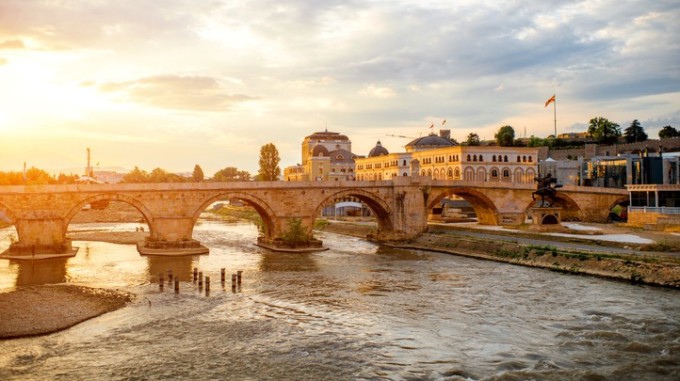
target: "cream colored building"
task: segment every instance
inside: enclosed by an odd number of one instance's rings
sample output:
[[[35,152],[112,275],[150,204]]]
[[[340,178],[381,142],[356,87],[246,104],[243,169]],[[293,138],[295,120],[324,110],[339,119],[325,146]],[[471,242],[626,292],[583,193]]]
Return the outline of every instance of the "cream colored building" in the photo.
[[[487,146],[460,146],[448,139],[449,134],[447,130],[442,130],[439,136],[433,134],[413,140],[406,145],[406,153],[390,153],[378,142],[366,158],[355,158],[356,180],[387,180],[397,176],[410,176],[416,171],[421,175],[443,180],[488,181],[533,183],[537,172],[538,148]]]
[[[351,152],[351,142],[348,137],[339,133],[326,131],[320,132],[316,132],[306,137],[302,143],[302,163],[294,166],[284,168],[284,181],[298,181],[353,180],[354,176],[356,155]]]

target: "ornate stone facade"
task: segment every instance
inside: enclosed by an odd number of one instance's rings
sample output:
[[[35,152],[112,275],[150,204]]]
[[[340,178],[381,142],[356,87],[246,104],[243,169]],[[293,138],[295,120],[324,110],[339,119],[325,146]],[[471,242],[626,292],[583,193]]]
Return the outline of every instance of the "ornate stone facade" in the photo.
[[[410,143],[406,147],[407,152],[386,154],[377,156],[355,159],[357,180],[387,180],[397,177],[418,175],[440,180],[484,181],[518,183],[532,183],[537,174],[538,148],[487,146],[467,146],[453,145],[437,146],[435,140],[431,139],[425,148],[417,145],[424,138],[420,138]],[[417,173],[412,164],[417,160],[419,167]],[[429,136],[438,138],[435,134]]]
[[[288,167],[284,169],[284,180],[289,181],[301,181],[354,180],[354,159],[358,156],[351,152],[351,142],[348,137],[339,133],[326,131],[320,132],[316,132],[306,137],[302,143],[302,163],[297,165]]]

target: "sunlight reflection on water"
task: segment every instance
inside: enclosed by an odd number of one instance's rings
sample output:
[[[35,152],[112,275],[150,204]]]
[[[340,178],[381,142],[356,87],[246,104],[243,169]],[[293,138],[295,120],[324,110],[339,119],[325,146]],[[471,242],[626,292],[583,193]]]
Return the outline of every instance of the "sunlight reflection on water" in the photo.
[[[421,251],[382,248],[360,239],[323,233],[318,235],[331,250],[310,254],[271,253],[254,245],[257,229],[252,225],[203,221],[195,227],[194,237],[210,248],[210,255],[191,257],[140,257],[134,246],[77,241],[80,250],[75,258],[27,264],[0,259],[0,285],[6,290],[16,285],[64,282],[95,287],[117,288],[137,294],[137,300],[124,308],[51,335],[0,342],[0,379],[94,379],[278,379],[315,380],[394,379],[555,379],[677,379],[680,360],[680,303],[675,290],[657,289]],[[167,274],[168,268],[182,279],[180,294],[175,294],[167,283],[161,292],[157,283],[158,274]],[[209,297],[191,281],[194,266],[213,279]],[[231,290],[230,273],[244,270],[242,287]],[[227,283],[219,283],[220,268],[227,268]]]

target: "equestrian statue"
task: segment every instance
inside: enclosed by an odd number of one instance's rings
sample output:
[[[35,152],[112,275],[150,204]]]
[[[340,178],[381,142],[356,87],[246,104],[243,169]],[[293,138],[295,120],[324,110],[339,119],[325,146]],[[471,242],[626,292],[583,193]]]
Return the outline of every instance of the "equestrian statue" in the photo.
[[[540,207],[548,207],[552,206],[555,200],[556,188],[562,187],[562,184],[557,184],[557,179],[553,177],[549,172],[545,177],[538,176],[533,179],[538,183],[536,192],[532,192],[532,198],[535,202],[537,195],[541,197]],[[546,197],[549,198],[550,202],[546,203]]]

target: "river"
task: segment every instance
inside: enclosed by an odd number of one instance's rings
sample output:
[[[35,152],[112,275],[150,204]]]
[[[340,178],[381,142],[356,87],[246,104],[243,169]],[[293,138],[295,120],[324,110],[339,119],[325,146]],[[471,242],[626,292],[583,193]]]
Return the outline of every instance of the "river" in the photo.
[[[319,236],[330,250],[311,254],[272,253],[253,245],[258,234],[254,225],[200,220],[193,236],[211,249],[210,255],[178,258],[139,256],[134,246],[94,242],[74,242],[80,249],[76,257],[65,260],[47,260],[34,263],[0,260],[0,291],[28,284],[66,283],[126,290],[138,296],[129,306],[57,333],[38,337],[0,341],[0,380],[466,380],[680,380],[680,294],[676,290],[639,286],[591,277],[567,275],[548,271],[425,251],[388,249],[356,238],[323,233]],[[170,269],[182,279],[178,295],[167,282],[161,291],[157,283],[158,275]],[[208,295],[191,281],[194,266],[211,278],[211,291]],[[230,274],[242,269],[242,286],[232,290]],[[110,224],[105,229],[134,229],[135,224]],[[227,268],[227,284],[220,284],[220,268]],[[0,233],[0,238],[8,236],[7,228]]]

